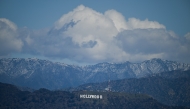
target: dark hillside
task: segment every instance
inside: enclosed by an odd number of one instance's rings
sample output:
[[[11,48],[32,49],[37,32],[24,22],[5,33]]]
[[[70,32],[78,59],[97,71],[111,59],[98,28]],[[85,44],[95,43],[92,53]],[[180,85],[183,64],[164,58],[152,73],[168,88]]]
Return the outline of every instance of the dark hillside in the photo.
[[[146,95],[142,94],[128,94],[124,93],[108,92],[101,92],[81,91],[70,92],[62,91],[50,91],[46,89],[40,89],[33,92],[22,91],[18,90],[15,86],[8,84],[0,83],[0,108],[3,109],[98,109],[96,108],[103,109],[154,109],[182,109],[185,107],[173,107],[164,105],[158,102],[152,98]],[[86,98],[82,98],[78,97],[82,94],[95,95],[102,95],[103,99]]]
[[[164,104],[170,105],[173,106],[186,106],[190,107],[190,79],[188,75],[190,74],[190,70],[182,72],[183,71],[176,71],[161,73],[158,75],[151,76],[144,78],[138,78],[140,79],[135,78],[119,80],[114,81],[110,81],[111,88],[113,92],[118,92],[137,93],[141,93],[149,95],[160,102]],[[74,89],[77,90],[91,90],[98,91],[96,90],[105,91],[105,89],[108,85],[108,82],[105,82],[101,83],[95,83],[82,85]]]

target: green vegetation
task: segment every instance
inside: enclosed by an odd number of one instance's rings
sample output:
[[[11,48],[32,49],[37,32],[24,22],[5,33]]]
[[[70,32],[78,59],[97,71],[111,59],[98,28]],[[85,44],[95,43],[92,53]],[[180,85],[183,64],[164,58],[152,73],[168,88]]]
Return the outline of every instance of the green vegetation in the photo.
[[[131,93],[146,94],[152,97],[161,103],[166,105],[173,106],[183,106],[190,107],[190,70],[186,71],[177,71],[165,72],[152,76],[151,76],[144,78],[135,78],[119,80],[114,80],[110,82],[110,84],[112,88],[111,90],[114,92],[122,92]],[[99,90],[100,91],[104,91],[108,84],[108,82],[103,82],[105,83],[90,83],[82,85],[76,88],[76,90],[91,90],[95,91]]]
[[[46,89],[40,89],[33,92],[23,91],[21,91],[14,86],[9,84],[0,83],[0,108],[3,109],[99,109],[150,109],[170,109],[184,108],[182,107],[173,107],[164,105],[158,102],[152,98],[146,95],[142,94],[136,94],[109,92],[102,92],[82,91],[69,92],[65,91],[50,91]],[[103,95],[103,99],[99,99],[81,98],[78,96],[81,94],[90,94]]]

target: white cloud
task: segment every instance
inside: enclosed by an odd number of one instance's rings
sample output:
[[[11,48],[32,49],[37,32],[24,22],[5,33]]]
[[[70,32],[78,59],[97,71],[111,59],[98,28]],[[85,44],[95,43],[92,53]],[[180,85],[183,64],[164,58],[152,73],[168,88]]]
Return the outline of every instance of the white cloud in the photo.
[[[55,29],[61,29],[66,25],[72,23],[70,22],[75,22],[74,26],[69,26],[66,31],[63,32],[63,37],[67,36],[71,38],[73,43],[79,46],[78,50],[79,49],[82,51],[81,54],[76,54],[81,56],[76,56],[79,62],[81,58],[81,60],[88,61],[96,61],[106,60],[109,58],[115,58],[115,56],[111,57],[109,56],[113,56],[109,53],[113,50],[109,50],[110,48],[114,48],[116,50],[121,52],[118,47],[114,45],[116,44],[111,44],[114,42],[113,39],[118,33],[117,27],[115,25],[113,21],[113,20],[101,13],[95,11],[89,8],[82,5],[80,5],[75,9],[71,12],[62,16],[55,24]],[[95,45],[86,47],[85,45],[90,43],[91,41]]]
[[[190,40],[190,32],[186,34],[185,37],[189,42]]]
[[[36,55],[42,55],[48,57],[63,59],[68,59],[73,61],[89,63],[106,62],[138,61],[142,61],[146,59],[157,58],[161,58],[175,60],[190,61],[189,56],[190,52],[189,47],[190,49],[189,33],[184,37],[178,37],[175,33],[171,31],[167,31],[165,26],[155,21],[150,21],[147,19],[141,20],[134,18],[130,18],[126,21],[123,15],[115,10],[109,10],[104,13],[100,13],[90,8],[80,5],[72,11],[68,13],[63,15],[58,21],[56,21],[52,29],[47,29],[35,31],[31,31],[26,32],[26,30],[21,31],[20,34],[24,43],[22,51],[24,53]]]
[[[34,42],[33,41],[30,37],[30,35],[29,35],[25,38],[25,40],[29,46],[30,45]]]
[[[119,32],[125,29],[129,29],[129,28],[125,19],[123,15],[120,13],[114,10],[109,10],[105,12],[105,16],[113,21],[114,25],[117,29]]]
[[[157,23],[159,22],[154,21],[150,21],[147,19],[146,19],[143,21],[140,20],[135,18],[129,18],[127,23],[128,29],[158,29],[162,28],[165,29],[165,26],[161,24]]]
[[[114,25],[120,33],[122,30],[126,30],[141,29],[161,29],[161,28],[165,29],[165,26],[155,21],[150,21],[147,19],[146,19],[143,21],[140,20],[135,18],[129,18],[127,22],[124,17],[121,13],[120,13],[114,10],[109,10],[105,12],[105,16],[109,18],[113,21]]]
[[[121,48],[118,45],[117,40],[114,39],[117,35],[117,34],[125,30],[142,29],[161,28],[165,29],[165,26],[154,21],[145,20],[143,21],[139,21],[141,20],[134,18],[130,18],[127,22],[124,17],[121,13],[120,13],[114,10],[109,10],[104,13],[104,14],[97,12],[90,8],[80,5],[75,9],[67,14],[64,14],[55,24],[54,30],[61,30],[66,27],[68,28],[64,31],[61,31],[62,37],[70,37],[73,43],[79,46],[78,50],[83,51],[81,52],[77,52],[77,56],[75,56],[78,62],[79,61],[113,61],[117,62],[122,61],[128,59],[130,59],[131,54],[125,51]],[[88,46],[87,48],[86,44],[90,44],[88,43],[93,42],[93,46]],[[68,25],[72,23],[74,23],[74,25]]]
[[[124,31],[119,34],[118,35],[116,40],[118,40],[120,44],[120,47],[127,53],[131,55],[131,60],[136,61],[154,58],[160,58],[172,60],[176,60],[186,62],[190,61],[188,56],[186,55],[190,53],[188,45],[189,41],[188,41],[183,37],[179,37],[174,33],[170,31],[166,31],[165,29],[136,29],[134,30],[128,30]]]
[[[0,18],[0,54],[1,56],[11,54],[9,53],[21,51],[23,43],[22,43],[21,39],[18,38],[17,27],[14,23],[4,18]]]

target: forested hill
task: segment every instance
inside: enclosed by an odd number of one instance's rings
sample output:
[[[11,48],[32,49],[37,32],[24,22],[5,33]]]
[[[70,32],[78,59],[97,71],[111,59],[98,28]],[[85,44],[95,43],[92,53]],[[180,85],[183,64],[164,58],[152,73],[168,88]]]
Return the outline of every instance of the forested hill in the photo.
[[[82,85],[72,90],[91,90],[95,91],[99,90],[100,91],[104,91],[107,86],[108,88],[108,83],[111,87],[111,89],[113,92],[117,92],[136,93],[143,93],[151,96],[155,99],[164,104],[171,105],[186,106],[190,107],[190,70],[186,71],[175,71],[165,72],[147,77],[145,78],[135,78],[119,80],[112,81],[108,82],[98,83],[91,83]]]
[[[50,91],[46,89],[40,89],[33,92],[23,91],[21,91],[14,86],[9,84],[0,83],[0,108],[3,109],[98,109],[96,108],[103,109],[124,109],[128,108],[131,109],[187,109],[184,107],[177,107],[167,106],[162,104],[158,102],[154,99],[149,96],[142,94],[136,94],[109,92],[100,92],[80,91],[73,92],[59,91]],[[89,94],[102,95],[103,99],[83,98],[79,98],[80,94]]]

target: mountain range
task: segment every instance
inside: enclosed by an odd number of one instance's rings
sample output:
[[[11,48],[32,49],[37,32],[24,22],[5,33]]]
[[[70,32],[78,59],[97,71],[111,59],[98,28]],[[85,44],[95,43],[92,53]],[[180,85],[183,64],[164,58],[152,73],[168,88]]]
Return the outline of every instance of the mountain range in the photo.
[[[70,87],[74,87],[87,83],[93,83],[102,82],[110,80],[116,80],[130,78],[138,78],[147,77],[151,75],[156,75],[161,73],[162,72],[173,71],[175,70],[186,71],[190,69],[190,64],[181,63],[173,61],[164,60],[155,58],[153,59],[144,61],[140,63],[122,62],[124,63],[108,63],[106,62],[93,65],[80,66],[64,64],[64,63],[53,62],[46,60],[35,59],[29,58],[26,59],[22,58],[2,58],[4,59],[0,59],[0,82],[9,83],[19,86],[29,87],[34,89],[45,88],[53,90],[56,89],[60,89]]]

